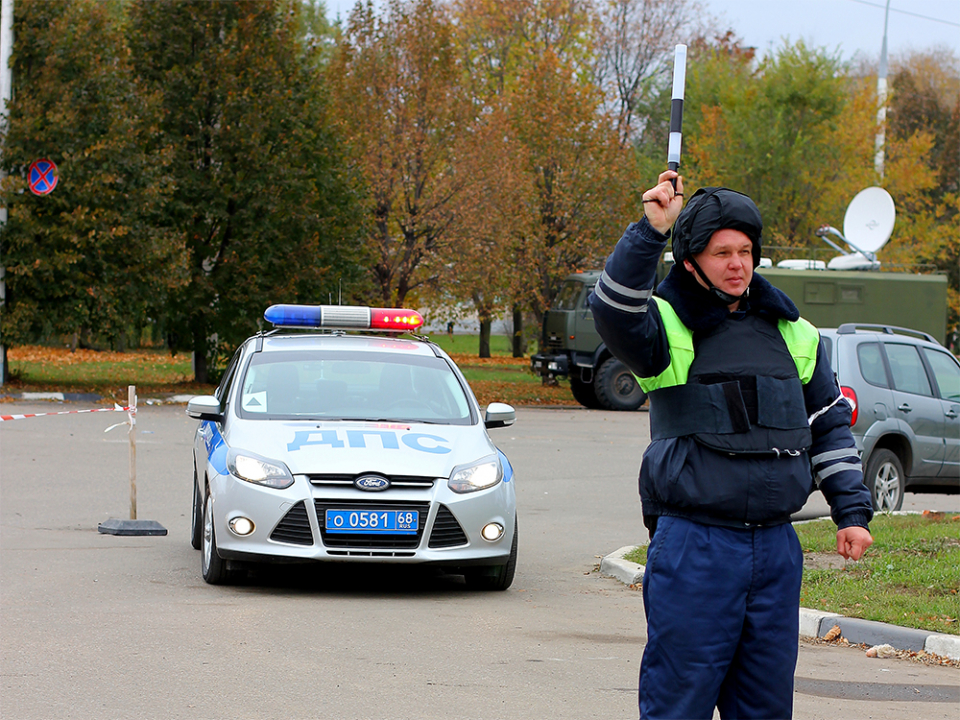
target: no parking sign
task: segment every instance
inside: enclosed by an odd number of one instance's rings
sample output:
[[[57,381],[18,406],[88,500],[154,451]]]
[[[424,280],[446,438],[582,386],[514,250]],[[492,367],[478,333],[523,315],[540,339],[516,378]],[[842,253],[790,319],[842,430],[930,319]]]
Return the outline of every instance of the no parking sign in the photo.
[[[58,175],[57,166],[51,161],[47,159],[40,159],[35,161],[30,165],[29,172],[29,186],[32,193],[39,196],[47,195],[53,191],[57,184],[58,180]]]

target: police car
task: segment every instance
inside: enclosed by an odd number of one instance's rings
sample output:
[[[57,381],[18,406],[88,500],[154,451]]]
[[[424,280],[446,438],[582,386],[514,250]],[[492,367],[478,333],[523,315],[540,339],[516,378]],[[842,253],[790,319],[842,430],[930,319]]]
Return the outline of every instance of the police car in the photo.
[[[274,305],[263,315],[276,329],[248,338],[235,353],[214,396],[195,397],[188,402],[187,415],[201,421],[195,435],[192,545],[202,551],[202,575],[209,584],[223,583],[243,562],[302,561],[433,564],[464,575],[469,587],[504,591],[513,581],[517,560],[517,528],[513,470],[505,455],[491,442],[486,430],[514,424],[516,411],[508,405],[491,402],[482,418],[478,403],[459,369],[444,351],[424,338],[381,334],[416,330],[424,321],[415,311],[361,307]]]

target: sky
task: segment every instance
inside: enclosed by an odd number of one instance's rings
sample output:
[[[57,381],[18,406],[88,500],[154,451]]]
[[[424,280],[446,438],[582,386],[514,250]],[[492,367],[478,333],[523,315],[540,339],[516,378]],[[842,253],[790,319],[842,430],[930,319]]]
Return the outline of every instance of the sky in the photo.
[[[844,61],[858,56],[879,59],[884,30],[885,0],[699,0],[708,13],[723,20],[722,27],[731,27],[747,46],[755,46],[760,54],[780,46],[785,37],[791,42],[801,38],[809,45],[839,52]],[[891,55],[917,50],[924,50],[938,44],[950,47],[960,56],[960,0],[891,0],[888,30],[888,51]],[[345,19],[355,0],[325,0],[331,18],[339,12]]]
[[[700,0],[711,14],[727,21],[722,25],[732,27],[748,46],[754,46],[762,53],[780,46],[784,37],[792,42],[801,38],[810,45],[839,51],[845,61],[859,55],[868,58],[879,58],[884,32],[885,0]],[[889,23],[887,29],[888,51],[891,55],[926,49],[938,44],[952,48],[960,56],[960,0],[890,0]]]

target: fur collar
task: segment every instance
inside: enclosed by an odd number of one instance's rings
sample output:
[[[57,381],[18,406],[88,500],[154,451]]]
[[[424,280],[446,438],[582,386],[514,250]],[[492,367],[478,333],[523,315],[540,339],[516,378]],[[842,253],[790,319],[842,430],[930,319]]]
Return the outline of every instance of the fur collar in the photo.
[[[729,311],[723,302],[696,281],[692,274],[677,263],[657,288],[656,294],[669,302],[684,325],[694,332],[712,329],[728,317]],[[764,317],[774,323],[783,318],[789,321],[795,321],[800,317],[796,306],[788,296],[773,286],[758,273],[754,272],[750,287],[750,294],[745,311]]]

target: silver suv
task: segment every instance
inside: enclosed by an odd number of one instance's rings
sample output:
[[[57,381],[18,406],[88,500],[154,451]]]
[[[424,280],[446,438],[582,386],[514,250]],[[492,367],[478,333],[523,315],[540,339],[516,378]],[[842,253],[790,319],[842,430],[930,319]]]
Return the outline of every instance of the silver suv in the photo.
[[[844,324],[837,328],[819,330],[842,391],[853,407],[852,430],[863,461],[865,483],[870,489],[875,510],[899,510],[902,505],[904,491],[960,493],[960,362],[929,334],[902,328],[878,325]]]

